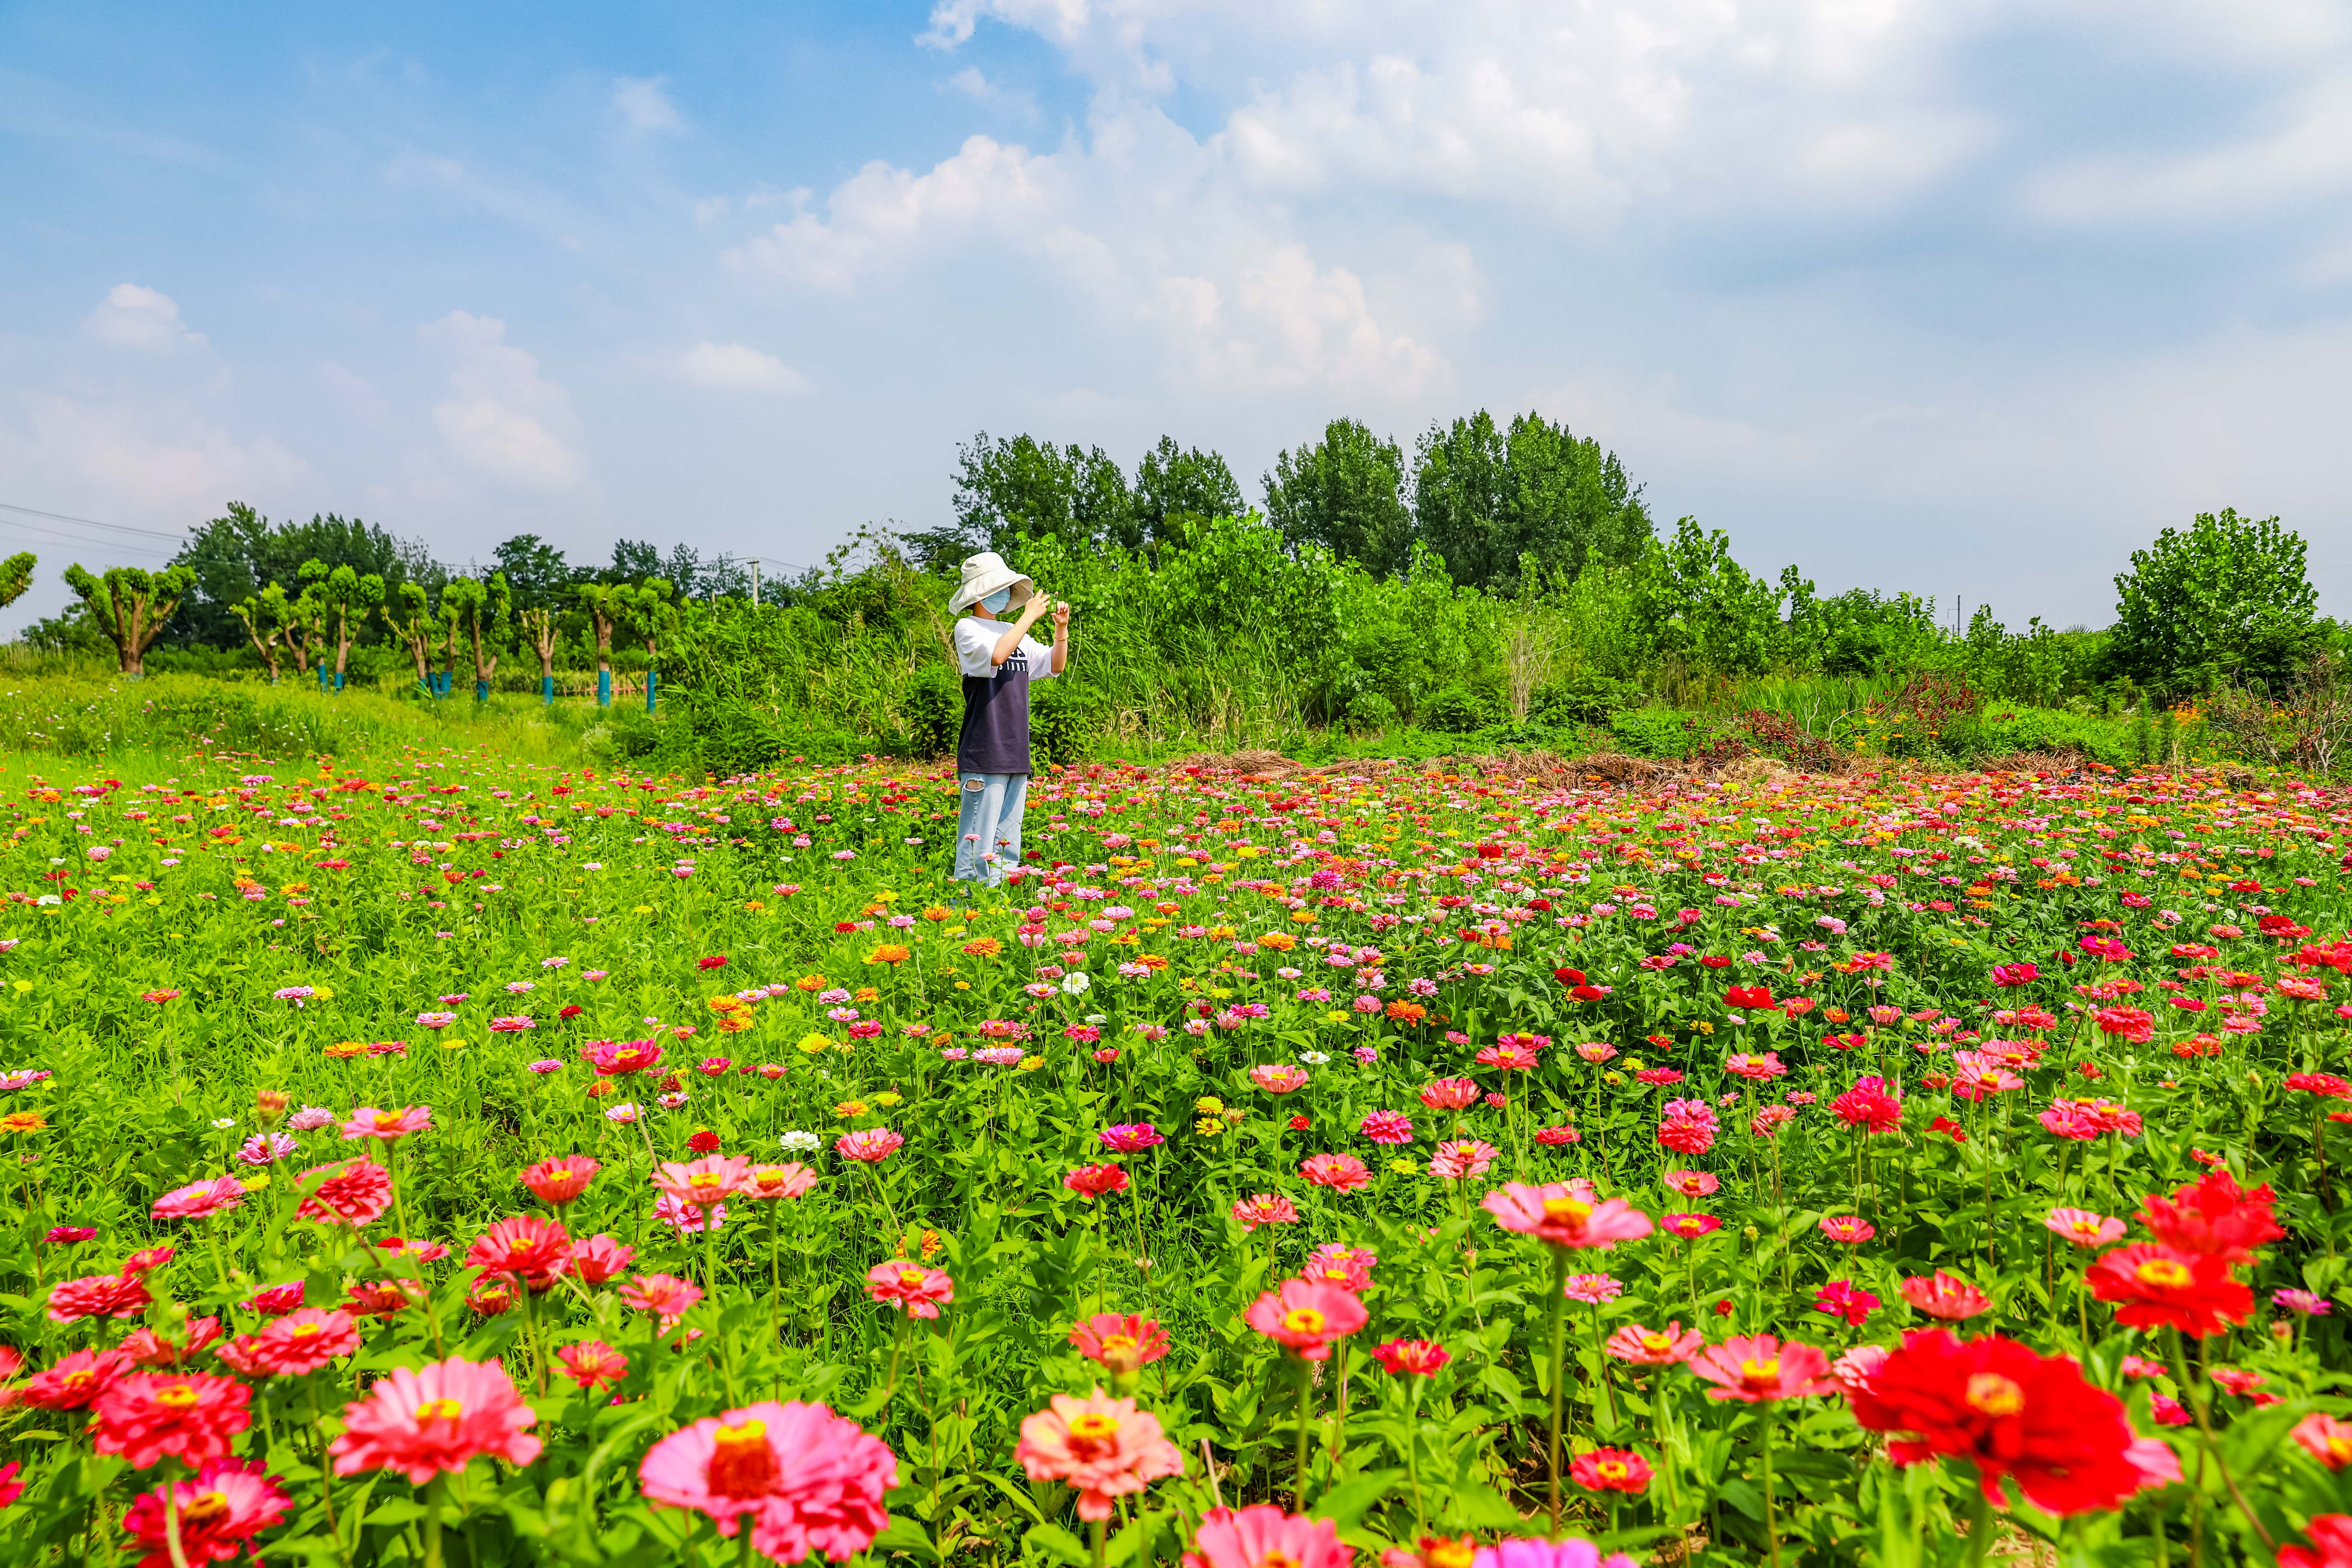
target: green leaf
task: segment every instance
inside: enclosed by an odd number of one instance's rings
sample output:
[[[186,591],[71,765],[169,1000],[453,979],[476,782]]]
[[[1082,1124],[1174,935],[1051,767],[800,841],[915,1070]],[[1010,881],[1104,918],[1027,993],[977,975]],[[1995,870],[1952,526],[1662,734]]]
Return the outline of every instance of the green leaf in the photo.
[[[1361,1473],[1326,1491],[1308,1510],[1309,1517],[1330,1520],[1342,1530],[1353,1528],[1367,1510],[1391,1493],[1405,1471],[1392,1468]]]
[[[1025,1533],[1024,1542],[1034,1542],[1045,1548],[1048,1553],[1076,1568],[1084,1568],[1091,1560],[1091,1550],[1075,1535],[1057,1525],[1038,1521]]]
[[[1521,1522],[1521,1516],[1509,1501],[1485,1482],[1471,1480],[1456,1486],[1452,1493],[1453,1513],[1459,1523],[1476,1530],[1502,1530],[1514,1528]]]
[[[893,1517],[888,1526],[874,1539],[874,1548],[886,1552],[901,1551],[913,1552],[931,1562],[943,1562],[944,1558],[927,1533],[910,1517],[901,1514]]]

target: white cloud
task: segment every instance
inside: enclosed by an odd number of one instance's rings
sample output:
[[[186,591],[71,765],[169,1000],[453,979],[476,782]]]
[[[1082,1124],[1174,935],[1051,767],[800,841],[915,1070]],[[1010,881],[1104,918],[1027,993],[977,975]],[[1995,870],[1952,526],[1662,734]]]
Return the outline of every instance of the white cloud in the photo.
[[[640,79],[619,77],[614,79],[612,97],[613,107],[633,131],[675,132],[684,130],[684,122],[664,91],[667,79],[660,77]]]
[[[2283,105],[2267,133],[2161,158],[2097,157],[2069,162],[2039,176],[2026,192],[2029,209],[2052,222],[2073,225],[2118,220],[2152,221],[2168,226],[2202,225],[2336,195],[2352,187],[2352,68],[2315,84],[2299,101]]]
[[[811,389],[802,374],[772,355],[740,343],[719,343],[704,340],[680,356],[675,368],[679,377],[690,384],[724,391],[800,394]]]
[[[207,341],[203,334],[191,331],[181,320],[179,306],[168,296],[139,285],[125,283],[115,286],[83,324],[86,331],[104,342],[163,353],[182,345],[203,346]]]
[[[22,432],[0,424],[0,475],[16,492],[68,498],[90,515],[150,526],[184,526],[191,517],[209,516],[229,499],[261,499],[282,491],[310,476],[309,465],[266,435],[240,442],[215,418],[176,402],[146,403],[129,398],[87,398],[41,392],[21,397],[26,423]]]
[[[455,365],[450,375],[451,396],[433,408],[433,425],[455,456],[468,468],[500,483],[533,492],[574,489],[587,477],[586,460],[560,435],[573,423],[568,394],[540,376],[537,358],[506,342],[504,321],[455,310],[422,329],[426,341],[442,348]]]

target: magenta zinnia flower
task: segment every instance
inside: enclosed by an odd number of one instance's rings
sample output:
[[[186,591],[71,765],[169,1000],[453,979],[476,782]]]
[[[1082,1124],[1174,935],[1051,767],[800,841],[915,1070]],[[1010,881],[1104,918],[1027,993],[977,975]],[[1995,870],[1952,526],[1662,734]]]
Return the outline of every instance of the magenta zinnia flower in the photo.
[[[234,1175],[224,1175],[213,1180],[188,1184],[173,1190],[155,1200],[151,1212],[155,1219],[200,1218],[242,1206],[246,1192]]]
[[[1719,1386],[1708,1390],[1708,1397],[1717,1400],[1758,1403],[1835,1391],[1835,1384],[1828,1376],[1829,1360],[1818,1348],[1793,1342],[1784,1344],[1769,1333],[1748,1337],[1736,1337],[1696,1354],[1687,1364],[1696,1374]]]
[[[373,1469],[403,1472],[413,1485],[423,1486],[439,1473],[462,1471],[475,1457],[487,1454],[517,1467],[529,1466],[538,1456],[543,1444],[526,1430],[536,1423],[536,1413],[518,1394],[499,1361],[475,1363],[456,1356],[415,1370],[398,1368],[371,1385],[368,1396],[344,1406],[345,1431],[330,1445],[336,1474],[348,1476]]]
[[[431,1130],[431,1111],[428,1106],[411,1106],[394,1110],[383,1110],[370,1107],[359,1107],[339,1129],[344,1140],[373,1139],[394,1143],[403,1137]]]
[[[750,1517],[752,1549],[778,1563],[795,1563],[818,1552],[841,1562],[866,1551],[888,1521],[882,1500],[897,1483],[896,1458],[886,1444],[822,1404],[762,1402],[698,1421],[659,1440],[640,1463],[640,1485],[653,1502],[706,1513],[723,1536],[734,1537]]]
[[[1649,1217],[1621,1197],[1601,1201],[1591,1182],[1577,1180],[1537,1185],[1514,1182],[1486,1194],[1481,1205],[1504,1228],[1533,1236],[1551,1247],[1607,1248],[1620,1241],[1637,1239],[1650,1235],[1654,1227]]]
[[[866,1163],[878,1163],[903,1146],[905,1141],[902,1135],[887,1128],[873,1128],[850,1132],[837,1139],[834,1146],[835,1152],[847,1159]]]

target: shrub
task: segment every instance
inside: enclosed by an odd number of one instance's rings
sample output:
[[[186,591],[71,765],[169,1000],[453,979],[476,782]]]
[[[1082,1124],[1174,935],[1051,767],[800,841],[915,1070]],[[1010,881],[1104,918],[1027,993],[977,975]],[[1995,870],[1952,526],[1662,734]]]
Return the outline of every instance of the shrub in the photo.
[[[1688,755],[1697,742],[1697,715],[1679,710],[1646,709],[1614,713],[1609,717],[1608,727],[1616,743],[1630,754],[1653,759],[1677,759]]]
[[[1398,716],[1394,704],[1386,697],[1376,691],[1365,691],[1358,694],[1349,702],[1345,716],[1345,727],[1352,733],[1375,733],[1384,731],[1395,723]]]
[[[942,666],[929,666],[916,674],[907,689],[902,709],[913,756],[935,759],[953,752],[958,743],[963,714],[963,696],[961,678],[954,669]]]
[[[1033,766],[1041,769],[1056,763],[1068,765],[1084,760],[1090,742],[1105,729],[1109,712],[1108,700],[1097,690],[1064,679],[1054,679],[1030,686]]]
[[[1491,705],[1478,693],[1461,684],[1450,684],[1435,691],[1422,704],[1415,719],[1421,727],[1444,733],[1465,734],[1485,728],[1495,717]]]
[[[1556,726],[1607,724],[1612,713],[1637,708],[1643,696],[1638,684],[1589,672],[1569,679],[1539,686],[1531,695],[1528,716],[1530,722]]]

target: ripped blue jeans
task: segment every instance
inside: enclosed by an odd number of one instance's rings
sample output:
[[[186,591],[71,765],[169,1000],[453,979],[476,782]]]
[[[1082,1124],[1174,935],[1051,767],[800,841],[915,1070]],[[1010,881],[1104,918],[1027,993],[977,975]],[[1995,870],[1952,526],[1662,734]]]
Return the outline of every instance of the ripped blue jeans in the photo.
[[[1021,830],[1029,778],[1027,774],[960,773],[960,810],[953,878],[996,887],[1003,882],[1005,871],[1019,865],[1021,854]]]

